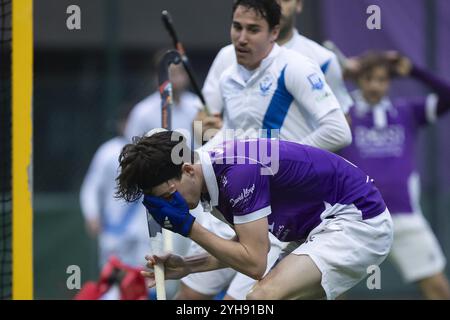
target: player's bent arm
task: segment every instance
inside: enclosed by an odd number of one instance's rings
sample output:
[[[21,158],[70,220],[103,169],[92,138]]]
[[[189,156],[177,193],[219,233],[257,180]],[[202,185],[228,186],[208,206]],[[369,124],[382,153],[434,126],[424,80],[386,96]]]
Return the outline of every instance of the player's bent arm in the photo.
[[[166,275],[167,279],[180,279],[192,273],[205,272],[230,267],[207,252],[201,254],[183,257],[173,254],[169,254],[162,256],[146,256],[148,268],[153,268],[155,264],[160,262],[164,263]],[[145,271],[143,275],[154,280],[154,273]],[[236,236],[230,241],[236,241],[237,237]]]
[[[224,263],[208,253],[204,253],[206,254],[201,254],[197,255],[184,257],[186,265],[189,269],[190,273],[205,272],[230,267]]]
[[[269,249],[268,226],[267,218],[261,218],[261,219],[243,224],[235,225],[238,241],[228,240],[221,238],[204,228],[199,223],[194,223],[191,231],[190,238],[201,246],[220,261],[224,265],[228,266],[254,279],[258,280],[262,278],[266,269],[267,263],[267,254]]]
[[[286,68],[285,79],[286,87],[289,92],[294,98],[301,112],[308,114],[311,119],[315,120],[317,126],[314,132],[298,142],[305,144],[332,151],[341,149],[349,145],[352,140],[351,131],[347,121],[336,97],[325,80],[324,75],[317,64],[310,60],[305,60],[303,67],[295,63],[293,63]]]
[[[431,73],[426,71],[427,70],[422,69],[417,66],[413,66],[411,72],[411,76],[422,82],[430,87],[438,96],[438,100],[436,113],[439,117],[444,114],[450,110],[450,84],[444,80],[435,76]]]
[[[226,268],[230,267],[207,252],[204,253],[190,256],[183,257],[185,265],[189,271],[189,273],[194,273],[211,271],[219,269]],[[230,241],[237,241],[237,236],[234,236]]]
[[[165,279],[178,280],[192,273],[210,271],[223,268],[227,266],[214,257],[207,253],[193,256],[184,257],[170,253],[162,256],[148,255],[145,257],[147,261],[146,266],[152,270],[156,264],[164,264]],[[155,274],[153,270],[143,271],[141,273],[147,280],[148,287],[154,287],[156,284]]]
[[[351,130],[345,117],[342,110],[337,109],[332,111],[318,121],[319,127],[313,132],[300,141],[301,144],[313,146],[322,149],[334,152],[339,150],[351,144],[352,138]]]

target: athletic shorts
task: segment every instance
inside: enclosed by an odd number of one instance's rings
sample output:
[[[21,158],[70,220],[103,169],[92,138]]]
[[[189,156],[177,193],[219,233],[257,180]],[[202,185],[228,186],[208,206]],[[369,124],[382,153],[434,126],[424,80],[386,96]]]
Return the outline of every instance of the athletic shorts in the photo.
[[[393,237],[392,221],[388,210],[374,218],[363,220],[360,211],[353,205],[344,206],[338,205],[330,208],[333,212],[340,211],[333,219],[326,219],[310,232],[305,242],[292,242],[287,247],[270,234],[272,246],[269,253],[267,274],[277,260],[290,253],[300,255],[307,255],[311,258],[322,273],[322,279],[321,283],[328,299],[334,299],[351,288],[368,275],[368,267],[381,264],[387,256],[391,248]],[[229,286],[227,294],[236,299],[243,299],[256,281],[230,268],[224,269],[188,275],[182,279],[183,283],[195,291],[207,295],[215,295]],[[203,253],[207,251],[192,242],[188,255]],[[284,248],[284,253],[279,257]]]
[[[409,214],[398,214],[392,215],[394,226],[394,240],[390,256],[391,261],[397,266],[406,282],[414,282],[437,274],[443,271],[446,264],[446,260],[441,248],[433,232],[421,212],[416,212]]]
[[[388,210],[377,216],[363,221],[360,211],[353,205],[349,205],[340,211],[345,213],[332,218],[325,219],[315,228],[311,231],[306,240],[290,253],[297,255],[306,255],[311,258],[322,274],[321,284],[329,301],[335,299],[353,287],[370,274],[372,274],[371,267],[380,265],[388,255],[393,241],[393,223]]]

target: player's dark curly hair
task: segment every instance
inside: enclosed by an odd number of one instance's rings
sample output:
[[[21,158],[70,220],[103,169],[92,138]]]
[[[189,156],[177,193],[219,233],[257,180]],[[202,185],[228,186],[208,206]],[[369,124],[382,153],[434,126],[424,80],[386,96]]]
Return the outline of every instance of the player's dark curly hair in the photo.
[[[123,199],[128,202],[133,202],[139,199],[143,194],[145,190],[150,190],[154,187],[170,179],[181,179],[183,161],[177,165],[172,159],[172,152],[176,146],[180,151],[178,155],[182,159],[184,159],[184,152],[188,151],[192,161],[193,157],[191,150],[187,147],[185,138],[179,133],[171,131],[164,132],[156,133],[149,137],[135,137],[133,143],[125,146],[122,151],[119,157],[120,168],[120,174],[116,179],[117,185],[116,198]]]
[[[280,24],[281,14],[281,8],[276,0],[236,0],[233,6],[232,13],[234,14],[238,6],[243,6],[243,7],[255,10],[258,13],[267,21],[269,25],[269,29],[272,30],[276,26]]]

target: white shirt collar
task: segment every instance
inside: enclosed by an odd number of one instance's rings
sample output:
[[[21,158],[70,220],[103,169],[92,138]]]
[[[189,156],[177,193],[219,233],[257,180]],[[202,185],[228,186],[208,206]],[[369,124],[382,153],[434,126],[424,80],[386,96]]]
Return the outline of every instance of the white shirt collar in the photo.
[[[240,76],[245,83],[255,74],[258,69],[253,70],[249,70],[244,67],[243,66],[238,64],[238,71]]]
[[[361,90],[357,90],[351,93],[355,101],[355,108],[358,113],[358,114],[363,115],[366,113],[376,109],[380,109],[383,110],[388,111],[392,110],[392,104],[391,100],[387,97],[383,97],[381,101],[377,104],[375,106],[371,106],[365,99],[362,94]]]
[[[395,115],[395,109],[394,109],[391,101],[388,97],[384,97],[377,105],[372,106],[367,102],[363,96],[361,91],[358,90],[352,93],[355,100],[355,108],[357,117],[364,117],[367,113],[371,113],[373,118],[373,122],[375,127],[380,129],[388,127],[388,119],[387,114],[390,113]]]
[[[198,154],[201,165],[204,178],[205,182],[210,198],[209,204],[210,210],[213,207],[218,205],[219,194],[219,190],[215,174],[213,168],[211,158],[208,152],[201,150],[197,150],[196,153]]]

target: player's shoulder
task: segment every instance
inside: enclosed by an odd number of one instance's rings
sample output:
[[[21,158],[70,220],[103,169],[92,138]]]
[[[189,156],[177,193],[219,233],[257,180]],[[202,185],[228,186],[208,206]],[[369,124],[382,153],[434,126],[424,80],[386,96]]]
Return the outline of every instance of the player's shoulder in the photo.
[[[302,64],[306,63],[309,64],[318,64],[315,60],[308,56],[302,53],[295,50],[284,47],[280,47],[280,53],[278,57],[279,62],[280,61],[286,61],[291,63]]]
[[[231,44],[220,49],[215,58],[213,64],[214,69],[218,69],[219,73],[224,70],[231,64],[233,64],[236,60],[235,51],[234,46]]]
[[[181,96],[181,100],[185,103],[190,107],[194,106],[196,108],[201,107],[201,101],[199,97],[197,95],[190,91],[187,90],[183,92]]]
[[[105,162],[111,160],[109,159],[113,159],[113,161],[117,161],[117,158],[121,151],[124,146],[126,145],[127,141],[124,137],[121,137],[117,136],[101,144],[96,153],[96,157],[100,159]]]
[[[217,57],[224,58],[233,58],[235,54],[235,50],[233,44],[230,44],[226,46],[221,48],[218,53],[217,56]]]
[[[234,77],[235,77],[238,72],[237,63],[231,63],[231,64],[227,66],[221,74],[219,78],[219,82],[221,89],[222,87],[223,90],[224,86],[228,86],[234,81],[229,81]],[[231,85],[231,87],[234,87],[234,85]]]
[[[325,63],[327,61],[331,60],[336,59],[336,55],[330,50],[324,47],[315,41],[304,36],[296,33],[295,37],[295,41],[292,49],[301,53],[311,58],[321,64]]]
[[[133,108],[132,113],[137,113],[139,114],[147,112],[152,112],[152,108],[157,107],[160,105],[161,101],[160,95],[158,91],[155,91],[155,92],[145,98],[136,104]]]
[[[198,96],[190,91],[184,91],[181,95],[180,100],[181,102],[181,106],[184,112],[192,113],[192,112],[196,114],[199,111],[203,108],[202,102]]]
[[[286,69],[285,73],[295,76],[302,76],[312,74],[320,71],[320,67],[318,63],[314,60],[307,56],[293,50],[285,48],[281,48],[281,51],[278,59],[277,60],[277,68],[282,69]]]

